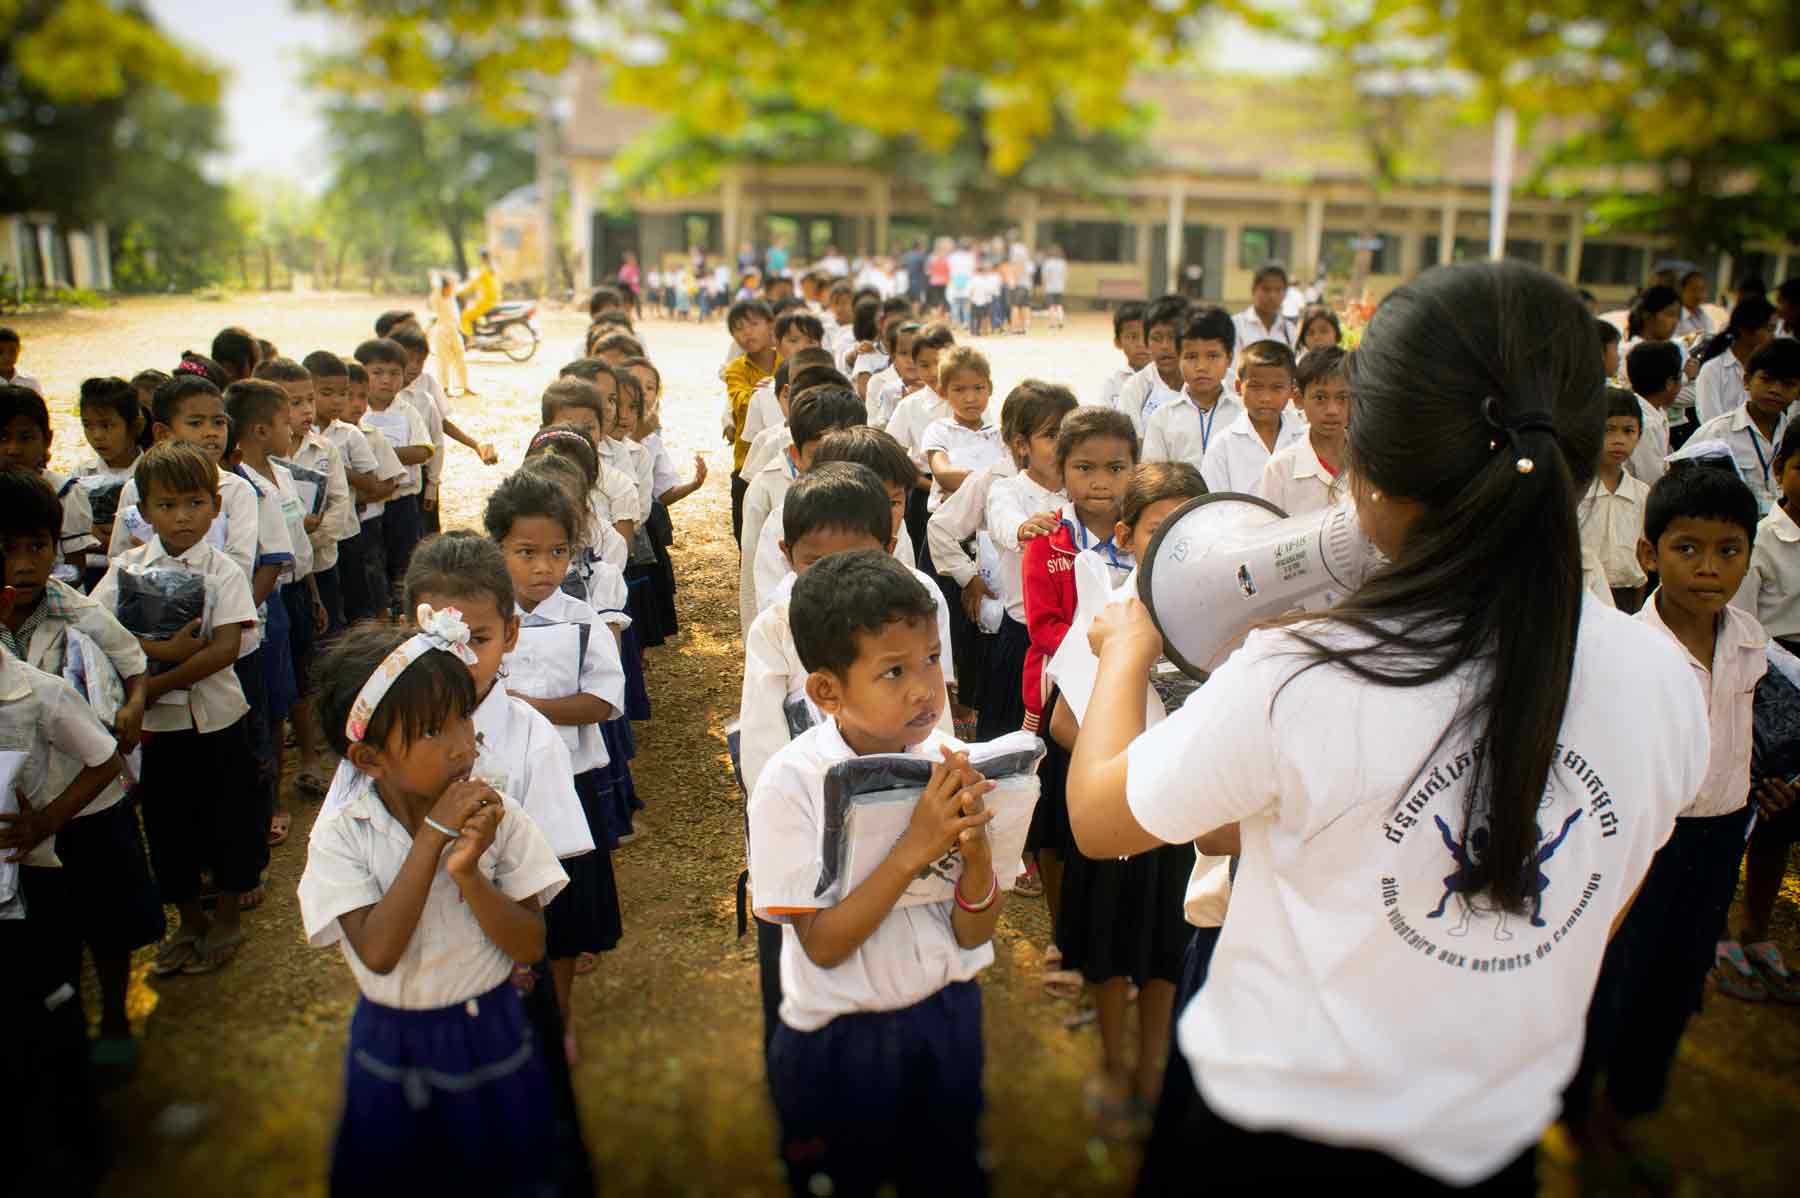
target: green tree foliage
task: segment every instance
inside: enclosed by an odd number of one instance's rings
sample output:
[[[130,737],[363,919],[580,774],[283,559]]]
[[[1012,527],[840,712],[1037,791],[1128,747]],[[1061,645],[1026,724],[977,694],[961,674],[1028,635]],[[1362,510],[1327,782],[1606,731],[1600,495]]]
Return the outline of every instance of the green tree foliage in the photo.
[[[226,278],[243,233],[233,211],[228,189],[206,175],[200,165],[222,148],[222,115],[216,103],[192,102],[170,92],[149,89],[137,97],[114,130],[118,159],[113,182],[99,194],[96,213],[111,229],[114,286],[123,291],[191,290]]]

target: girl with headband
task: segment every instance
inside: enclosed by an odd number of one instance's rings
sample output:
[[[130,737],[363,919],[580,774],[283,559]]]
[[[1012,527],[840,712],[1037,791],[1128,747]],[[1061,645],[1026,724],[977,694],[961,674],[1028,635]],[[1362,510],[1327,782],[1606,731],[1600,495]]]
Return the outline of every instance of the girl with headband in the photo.
[[[416,633],[383,623],[356,626],[319,662],[317,698],[327,739],[344,761],[313,829],[298,894],[305,933],[315,948],[339,943],[361,993],[350,1025],[343,1118],[333,1147],[332,1194],[394,1192],[414,1187],[469,1192],[568,1193],[571,1163],[559,1155],[549,1075],[520,997],[510,981],[515,965],[540,961],[547,943],[542,909],[568,880],[544,836],[517,804],[470,777],[477,757],[469,632],[456,610],[419,609]]]

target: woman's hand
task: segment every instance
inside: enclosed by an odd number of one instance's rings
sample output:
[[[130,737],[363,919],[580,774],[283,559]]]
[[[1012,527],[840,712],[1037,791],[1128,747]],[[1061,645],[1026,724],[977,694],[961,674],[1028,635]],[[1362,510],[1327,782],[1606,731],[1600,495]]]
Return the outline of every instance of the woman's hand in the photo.
[[[1090,648],[1097,658],[1108,644],[1119,646],[1119,651],[1129,650],[1143,657],[1147,664],[1161,656],[1163,648],[1162,638],[1144,604],[1134,596],[1105,606],[1093,619],[1088,634]]]

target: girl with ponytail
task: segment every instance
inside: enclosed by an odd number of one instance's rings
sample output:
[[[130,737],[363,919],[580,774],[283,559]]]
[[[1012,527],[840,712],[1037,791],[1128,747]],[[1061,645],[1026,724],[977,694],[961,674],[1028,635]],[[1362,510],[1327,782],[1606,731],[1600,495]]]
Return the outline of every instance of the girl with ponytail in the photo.
[[[1704,706],[1690,668],[1664,639],[1583,595],[1576,505],[1595,468],[1604,431],[1602,366],[1594,323],[1573,288],[1537,269],[1506,262],[1432,269],[1379,307],[1350,363],[1349,492],[1365,531],[1388,561],[1334,609],[1256,631],[1171,718],[1145,733],[1141,693],[1163,644],[1136,600],[1107,609],[1093,625],[1100,673],[1074,753],[1068,788],[1072,832],[1086,855],[1129,855],[1234,828],[1242,850],[1228,917],[1204,987],[1178,1016],[1179,1061],[1198,1081],[1199,1096],[1181,1105],[1182,1086],[1166,1082],[1139,1192],[1187,1191],[1195,1159],[1245,1185],[1351,1177],[1416,1193],[1484,1183],[1483,1192],[1534,1193],[1534,1147],[1580,1054],[1584,1015],[1610,932],[1705,771]]]
[[[1702,423],[1727,414],[1744,404],[1748,398],[1745,365],[1755,353],[1774,338],[1775,309],[1766,299],[1751,297],[1741,302],[1731,311],[1725,328],[1709,340],[1700,354],[1702,364],[1695,380],[1696,414]]]

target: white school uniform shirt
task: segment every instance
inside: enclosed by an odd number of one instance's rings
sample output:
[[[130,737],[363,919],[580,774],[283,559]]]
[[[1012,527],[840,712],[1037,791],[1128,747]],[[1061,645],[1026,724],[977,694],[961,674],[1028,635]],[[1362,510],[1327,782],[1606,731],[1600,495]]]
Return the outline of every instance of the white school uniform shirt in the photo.
[[[1627,470],[1635,477],[1646,483],[1652,484],[1666,472],[1670,438],[1668,414],[1640,397],[1638,401],[1641,414],[1641,436],[1626,464]]]
[[[774,384],[774,376],[770,375],[756,384],[752,391],[741,436],[744,441],[753,443],[758,435],[770,428],[785,425],[785,420],[777,396]],[[754,476],[748,473],[740,473],[740,477],[748,478]]]
[[[338,542],[356,534],[360,530],[343,460],[335,444],[310,428],[292,456],[294,463],[325,475],[325,498],[320,510],[320,523],[307,535],[312,547],[315,571],[322,572],[335,568],[338,558]]]
[[[1103,382],[1095,405],[1118,410],[1120,393],[1123,386],[1135,373],[1128,366],[1115,371]]]
[[[640,443],[649,453],[652,461],[652,497],[658,500],[669,491],[680,484],[682,480],[680,473],[675,468],[672,457],[666,448],[660,434],[652,433],[643,437]]]
[[[1561,1095],[1581,1052],[1585,1016],[1611,928],[1706,772],[1703,698],[1677,648],[1620,614],[1585,603],[1557,761],[1537,817],[1544,888],[1533,914],[1501,916],[1445,890],[1462,865],[1450,847],[1460,841],[1472,736],[1460,730],[1433,747],[1483,667],[1473,661],[1433,684],[1414,688],[1374,688],[1335,665],[1315,668],[1285,630],[1256,631],[1175,713],[1129,745],[1126,799],[1138,824],[1165,843],[1179,844],[1235,821],[1242,837],[1241,863],[1207,985],[1179,1016],[1176,1040],[1208,1105],[1236,1125],[1383,1152],[1451,1186],[1482,1179],[1534,1144],[1559,1113]],[[1313,626],[1331,645],[1355,644],[1354,633],[1321,623]]]
[[[599,559],[621,571],[627,566],[629,555],[629,546],[615,528],[609,505],[603,493],[597,487],[588,493],[590,520],[590,536],[594,542],[592,548]]]
[[[1272,456],[1298,441],[1307,439],[1306,425],[1283,413],[1273,451],[1267,448],[1245,412],[1227,428],[1222,436],[1216,433],[1204,456],[1201,471],[1209,492],[1252,493],[1260,483],[1264,469]]]
[[[96,456],[87,457],[73,470],[73,476],[79,478],[104,478],[110,480],[124,481],[133,477],[138,460],[141,456],[141,452],[134,452],[133,461],[122,467],[112,467]]]
[[[271,508],[280,518],[287,541],[289,555],[278,576],[278,586],[301,581],[313,572],[313,557],[311,543],[303,524],[307,512],[290,472],[280,463],[270,460],[276,478],[271,479],[246,464],[240,467],[259,490],[259,516],[265,508]]]
[[[371,475],[380,480],[382,466],[369,441],[359,428],[340,419],[333,421],[319,432],[337,451],[345,472],[347,487],[349,474]],[[363,512],[364,507],[374,507],[377,515],[385,507],[384,503],[358,506],[353,503],[350,517],[341,540],[358,534],[361,530],[361,519],[369,518]],[[355,495],[353,490],[351,496],[354,502]]]
[[[505,797],[518,802],[541,832],[556,858],[567,858],[593,851],[595,846],[580,799],[573,785],[574,770],[568,748],[550,721],[527,703],[507,693],[502,678],[492,686],[472,714],[477,735],[478,757],[473,776],[490,784]]]
[[[430,374],[422,373],[413,384],[401,389],[396,398],[412,407],[424,425],[433,450],[433,455],[423,466],[423,488],[421,494],[432,497],[437,495],[446,458],[443,408],[439,406],[430,390],[422,385],[428,378],[435,382]]]
[[[1031,516],[1044,511],[1059,512],[1067,499],[1062,491],[1045,488],[1025,472],[1019,472],[995,480],[987,495],[986,522],[989,536],[999,557],[1003,600],[1009,617],[1021,624],[1026,622],[1022,575],[1023,546],[1018,539],[1019,528]]]
[[[1139,437],[1145,437],[1148,422],[1158,409],[1181,398],[1185,389],[1179,390],[1168,387],[1153,361],[1121,383],[1115,406],[1130,418]]]
[[[892,377],[882,381],[878,390],[873,378],[866,390],[866,402],[867,422],[870,426],[886,429],[898,408],[905,385],[896,372]]]
[[[932,421],[921,434],[920,449],[928,457],[934,450],[947,453],[954,468],[976,471],[1007,459],[1009,455],[1002,441],[1000,429],[991,422],[984,422],[980,429],[969,429],[955,418],[947,416]],[[935,511],[945,500],[946,494],[934,476],[927,506],[928,511]]]
[[[871,374],[866,383],[864,392],[867,423],[874,427],[883,427],[891,414],[891,407],[885,411],[880,409],[881,394],[892,384],[897,391],[900,381],[897,369],[891,359],[886,367]]]
[[[1318,511],[1334,506],[1344,493],[1336,478],[1323,464],[1311,442],[1310,435],[1302,435],[1291,444],[1270,457],[1252,494],[1269,501],[1291,516]]]
[[[578,693],[595,696],[609,704],[616,719],[624,706],[625,679],[617,644],[610,628],[586,602],[557,590],[530,611],[515,605],[523,629],[553,624],[580,623],[590,625],[590,630],[578,674]],[[608,765],[609,757],[596,723],[580,725],[576,730],[576,743],[570,751],[575,773],[584,773]],[[534,698],[558,698],[566,696],[538,695]]]
[[[764,430],[752,441],[739,477],[750,482],[781,453],[793,445],[791,429],[784,423]]]
[[[808,672],[800,662],[788,618],[790,586],[782,598],[775,600],[756,617],[744,638],[745,654],[739,709],[739,767],[747,794],[753,794],[766,764],[791,740],[785,709],[786,702],[803,696]]]
[[[106,763],[116,751],[116,741],[72,686],[59,676],[31,667],[0,647],[0,760],[17,764],[17,772],[0,797],[0,813],[19,813],[15,791],[20,789],[39,811],[54,801],[81,770]],[[26,917],[17,892],[17,866],[0,858],[0,920]],[[55,838],[50,836],[25,857],[23,865],[55,867],[61,864],[55,853]],[[67,762],[59,770],[57,757]]]
[[[780,510],[797,471],[790,454],[782,453],[768,462],[751,480],[743,501],[740,548],[740,632],[746,632],[759,610],[756,581],[756,561],[765,523]]]
[[[1233,316],[1235,355],[1240,354],[1247,346],[1262,341],[1269,340],[1281,342],[1291,350],[1295,347],[1299,330],[1295,320],[1285,315],[1278,315],[1273,325],[1265,325],[1251,305]]]
[[[365,425],[355,430],[361,433],[376,462],[375,475],[380,482],[404,480],[408,474],[407,467],[399,461],[387,437],[379,429]],[[386,499],[360,505],[359,520],[366,522],[385,513]],[[401,493],[397,489],[394,498]]]
[[[609,525],[622,521],[638,522],[640,505],[636,484],[629,473],[602,461],[596,486],[590,493],[590,500],[598,500],[594,505],[597,514]]]
[[[979,573],[979,562],[963,545],[986,528],[987,498],[994,483],[1014,473],[1015,468],[1009,456],[975,471],[930,516],[927,522],[927,551],[935,569],[960,587],[965,586]]]
[[[442,865],[434,873],[426,902],[399,962],[386,974],[377,974],[362,963],[342,929],[339,917],[381,901],[412,851],[413,838],[389,812],[368,777],[343,762],[308,839],[307,860],[296,892],[308,945],[319,949],[338,943],[363,997],[384,1007],[406,1010],[440,1009],[484,995],[510,978],[514,963],[485,933],[454,879]],[[567,876],[544,836],[519,804],[506,797],[493,842],[480,858],[479,870],[499,892],[516,902],[531,898],[546,906],[567,884]]]
[[[795,577],[786,556],[781,549],[785,534],[783,513],[779,504],[763,523],[754,554],[752,605],[749,612],[752,622]],[[915,570],[916,549],[903,522],[896,533],[891,556],[914,572],[917,576],[930,581],[928,577]],[[931,583],[931,589],[937,594],[936,583]]]
[[[365,432],[372,430],[378,431],[393,449],[422,447],[431,448],[430,434],[426,424],[412,405],[397,398],[384,410],[378,411],[372,406],[365,412],[362,423]],[[403,466],[407,476],[397,489],[394,498],[400,498],[421,494],[423,489],[423,464]]]
[[[638,502],[635,519],[636,525],[641,526],[649,518],[655,498],[654,481],[654,464],[649,450],[636,441],[626,440],[609,442],[617,447],[616,453],[620,460],[620,468],[633,482]]]
[[[254,488],[243,478],[221,467],[217,476],[221,509],[210,525],[204,540],[218,548],[241,569],[247,581],[253,575],[258,560],[261,523],[260,499]],[[139,495],[133,479],[127,481],[121,491],[108,550],[108,558],[117,559],[129,551],[154,541],[155,533],[138,511]]]
[[[1734,606],[1756,618],[1770,636],[1781,638],[1800,636],[1800,527],[1779,503],[1759,522],[1747,574],[1732,602]]]
[[[41,383],[38,379],[19,370],[9,379],[0,379],[0,383],[7,385],[17,386],[32,390],[41,396],[45,395]]]
[[[1581,542],[1599,560],[1609,588],[1629,588],[1642,586],[1648,579],[1637,558],[1637,544],[1643,533],[1645,508],[1650,486],[1625,471],[1616,491],[1610,491],[1597,476],[1578,506]]]
[[[1743,364],[1734,353],[1727,351],[1711,359],[1703,365],[1694,381],[1696,419],[1704,423],[1742,407],[1748,400],[1747,381]]]
[[[1681,311],[1681,315],[1671,337],[1678,340],[1691,333],[1700,333],[1710,336],[1716,333],[1711,316],[1703,309],[1689,310],[1684,307]]]
[[[846,960],[827,970],[808,959],[785,911],[820,909],[813,891],[820,875],[825,775],[833,765],[855,756],[830,718],[783,747],[763,770],[748,805],[751,887],[757,916],[784,925],[780,961],[783,1023],[799,1032],[817,1031],[842,1014],[899,1010],[912,1005],[954,983],[971,979],[994,960],[991,943],[967,950],[958,945],[952,923],[953,901],[894,908]],[[934,729],[913,751],[937,757],[941,746],[962,749],[960,741]]]
[[[46,469],[42,473],[43,478],[60,500],[62,520],[57,542],[53,575],[69,583],[80,583],[80,572],[65,562],[67,555],[87,552],[98,547],[99,542],[92,532],[92,509],[86,490],[75,477]]]
[[[605,560],[591,561],[584,575],[585,602],[596,611],[603,623],[622,632],[632,624],[628,608],[628,586],[620,568]],[[614,531],[613,537],[622,541]]]
[[[1723,815],[1742,809],[1748,803],[1753,743],[1753,697],[1758,683],[1767,671],[1767,632],[1754,617],[1731,605],[1720,613],[1712,662],[1702,664],[1662,622],[1655,593],[1632,618],[1661,634],[1674,646],[1696,680],[1705,701],[1708,750],[1704,778],[1685,793],[1681,817],[1707,817]],[[1693,723],[1687,733],[1692,739],[1699,723]],[[1620,693],[1641,694],[1634,690]]]
[[[948,404],[930,387],[922,387],[898,401],[885,429],[903,445],[919,469],[928,472],[928,464],[924,458],[920,447],[923,434],[931,422],[949,414]]]
[[[232,624],[243,625],[242,638],[253,647],[257,644],[259,620],[248,578],[233,560],[203,539],[179,555],[169,555],[155,536],[149,544],[132,549],[115,559],[92,593],[93,601],[116,616],[120,570],[165,567],[202,575],[207,594],[199,637],[209,641],[216,628]],[[234,669],[228,665],[188,686],[186,703],[157,702],[147,705],[143,728],[149,732],[195,730],[205,734],[231,726],[249,710]]]
[[[234,475],[251,487],[257,497],[257,568],[272,565],[278,567],[278,583],[292,566],[295,556],[282,499],[278,491],[259,475],[248,467],[240,466],[231,471],[221,472]],[[266,624],[267,614],[266,605],[259,605],[259,620]],[[240,650],[240,657],[247,651]]]
[[[1185,388],[1175,399],[1156,408],[1143,427],[1141,459],[1146,462],[1185,461],[1200,470],[1210,445],[1231,428],[1244,412],[1242,403],[1222,388],[1210,410],[1203,410]]]
[[[1728,444],[1743,480],[1757,497],[1760,514],[1766,515],[1779,497],[1779,481],[1773,474],[1774,448],[1780,443],[1788,423],[1786,411],[1779,417],[1772,438],[1765,439],[1753,423],[1746,407],[1739,407],[1702,424],[1691,437],[1691,441],[1722,440]]]

